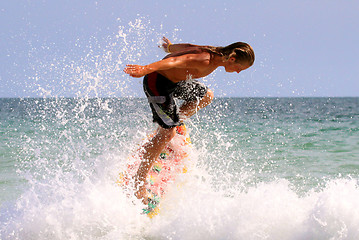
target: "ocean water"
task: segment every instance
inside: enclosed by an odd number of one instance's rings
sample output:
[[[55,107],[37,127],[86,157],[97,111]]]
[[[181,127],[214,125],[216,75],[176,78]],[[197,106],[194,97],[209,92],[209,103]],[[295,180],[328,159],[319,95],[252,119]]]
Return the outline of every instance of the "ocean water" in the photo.
[[[141,214],[142,204],[132,197],[128,197],[116,183],[117,174],[122,170],[131,151],[150,133],[155,129],[146,100],[141,98],[54,98],[0,99],[0,239],[296,239],[359,239],[359,98],[218,98],[186,123],[193,143],[189,173],[180,177],[181,188],[172,187],[163,203],[162,213],[152,220]]]

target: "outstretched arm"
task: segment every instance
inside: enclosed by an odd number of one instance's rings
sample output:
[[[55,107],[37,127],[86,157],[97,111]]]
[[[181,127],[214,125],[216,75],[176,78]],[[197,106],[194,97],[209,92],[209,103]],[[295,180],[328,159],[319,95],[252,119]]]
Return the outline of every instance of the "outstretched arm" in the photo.
[[[162,46],[163,50],[168,53],[173,53],[185,50],[186,49],[192,47],[201,47],[200,45],[196,45],[187,43],[183,43],[173,44],[170,42],[170,40],[165,37],[163,37],[163,41]]]
[[[128,74],[133,77],[141,77],[153,72],[161,70],[166,70],[174,68],[197,68],[209,64],[210,58],[208,53],[203,52],[198,54],[188,54],[172,57],[166,58],[162,60],[144,66],[131,64],[126,65],[124,72]]]

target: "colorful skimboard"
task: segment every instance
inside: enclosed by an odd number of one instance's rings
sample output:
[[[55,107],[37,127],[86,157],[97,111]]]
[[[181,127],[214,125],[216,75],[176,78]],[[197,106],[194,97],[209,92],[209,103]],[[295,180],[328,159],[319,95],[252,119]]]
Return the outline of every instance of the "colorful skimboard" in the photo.
[[[176,135],[163,150],[158,158],[153,165],[147,177],[146,184],[146,188],[148,192],[148,206],[142,211],[151,218],[158,214],[160,210],[160,201],[163,199],[170,184],[174,183],[179,174],[186,173],[189,154],[191,146],[191,141],[185,125],[176,126]],[[133,177],[136,173],[141,161],[141,157],[139,151],[136,151],[129,159],[127,165],[126,170],[120,174],[118,182],[122,186],[126,188],[133,182]]]

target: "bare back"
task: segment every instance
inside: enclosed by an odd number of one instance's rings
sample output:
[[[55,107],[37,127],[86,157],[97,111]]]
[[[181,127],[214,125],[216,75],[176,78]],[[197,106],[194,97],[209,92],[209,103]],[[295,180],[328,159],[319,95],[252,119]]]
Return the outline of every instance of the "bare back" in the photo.
[[[186,80],[190,78],[195,79],[204,77],[208,75],[214,71],[219,65],[213,64],[213,58],[214,58],[213,54],[199,47],[191,47],[186,50],[169,54],[164,59],[180,57],[191,60],[192,64],[187,67],[183,68],[173,68],[165,70],[160,70],[156,72],[160,72],[159,73],[175,83],[181,81]]]

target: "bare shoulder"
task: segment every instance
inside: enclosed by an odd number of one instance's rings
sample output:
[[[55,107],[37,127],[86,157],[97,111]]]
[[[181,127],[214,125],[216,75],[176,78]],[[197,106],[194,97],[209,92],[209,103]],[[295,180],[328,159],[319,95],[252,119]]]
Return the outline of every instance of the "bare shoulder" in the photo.
[[[198,60],[210,59],[211,55],[210,53],[198,47],[191,47],[184,49],[184,50],[169,54],[163,59],[170,58],[181,57],[189,59]]]
[[[201,62],[209,62],[211,58],[211,54],[207,52],[203,52],[205,51],[201,52],[200,52],[192,54],[187,54],[186,56],[189,60]]]
[[[192,54],[188,54],[181,56],[181,57],[185,58],[182,60],[186,63],[185,66],[189,68],[197,68],[199,69],[208,68],[209,65],[210,67],[211,61],[211,57],[210,53],[206,52],[201,52],[199,53]]]

